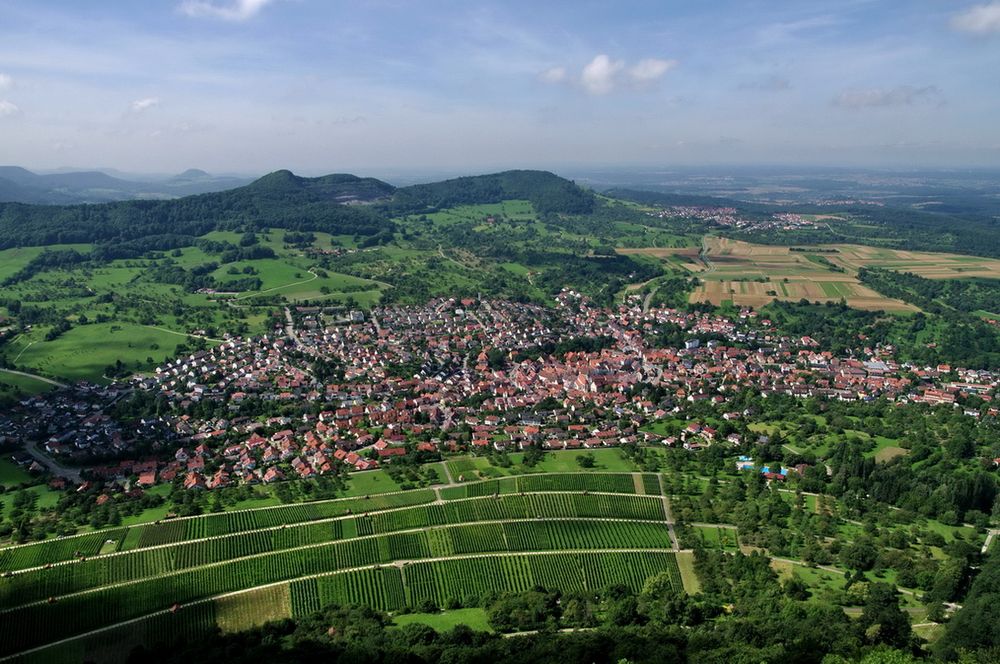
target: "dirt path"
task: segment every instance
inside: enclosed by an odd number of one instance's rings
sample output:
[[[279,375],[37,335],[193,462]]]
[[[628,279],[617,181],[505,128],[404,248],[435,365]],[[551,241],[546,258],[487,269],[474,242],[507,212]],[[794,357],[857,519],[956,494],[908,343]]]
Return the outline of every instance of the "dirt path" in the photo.
[[[702,246],[699,255],[706,268],[701,274],[707,274],[715,270],[715,265],[708,257],[710,249],[708,245],[708,236],[702,236]]]
[[[642,307],[642,311],[644,314],[648,312],[653,298],[659,289],[661,285],[655,285],[646,296],[643,301]]]
[[[660,488],[661,498],[663,502],[664,512],[667,522],[668,530],[672,545],[672,550],[675,552],[680,551],[679,541],[676,535],[675,528],[675,523],[671,513],[669,497],[664,489],[663,482],[663,475],[658,472],[657,477]]]
[[[991,545],[992,541],[996,535],[1000,534],[1000,529],[989,529],[987,536],[981,551],[982,554],[986,554],[988,552]]]
[[[37,342],[31,341],[22,349],[14,359],[12,362],[16,364],[17,362],[23,354],[25,352],[33,345]]]
[[[237,301],[262,295],[271,292],[298,285],[309,283],[319,278],[318,274],[317,274],[311,269],[307,271],[312,275],[312,278],[286,284],[259,291],[245,293],[230,300],[230,302]]]
[[[194,338],[198,338],[213,342],[224,343],[226,340],[190,333],[180,332],[157,326],[149,325],[142,325],[144,327],[175,335]]]

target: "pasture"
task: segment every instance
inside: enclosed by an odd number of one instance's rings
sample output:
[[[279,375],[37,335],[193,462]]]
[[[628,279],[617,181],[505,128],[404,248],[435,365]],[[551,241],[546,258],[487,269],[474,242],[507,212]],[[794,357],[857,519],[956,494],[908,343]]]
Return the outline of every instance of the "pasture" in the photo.
[[[130,366],[137,362],[146,369],[174,355],[177,345],[188,340],[186,335],[136,324],[122,323],[98,323],[75,327],[52,341],[45,340],[46,328],[38,328],[9,345],[8,356],[20,366],[46,374],[76,380],[102,381],[105,367],[121,360]],[[148,364],[145,358],[151,358],[154,364]]]
[[[17,394],[34,395],[50,391],[56,388],[51,384],[30,376],[15,374],[0,370],[0,385],[8,386],[14,390]]]

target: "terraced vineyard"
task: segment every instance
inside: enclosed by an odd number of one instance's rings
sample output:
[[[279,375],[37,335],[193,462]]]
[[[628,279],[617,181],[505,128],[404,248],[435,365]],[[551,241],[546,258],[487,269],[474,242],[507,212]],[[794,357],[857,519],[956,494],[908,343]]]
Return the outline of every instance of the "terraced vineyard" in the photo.
[[[190,614],[193,623],[237,631],[276,618],[304,615],[332,603],[362,603],[387,612],[429,601],[440,603],[490,591],[521,590],[540,585],[567,591],[597,589],[616,582],[638,588],[650,575],[667,571],[680,587],[679,571],[673,557],[667,517],[656,476],[596,473],[528,476],[449,487],[437,493],[426,490],[219,514],[108,531],[0,550],[4,576],[0,581],[0,655],[10,655],[63,639],[89,653],[100,652],[101,639],[125,621],[150,622],[180,620]],[[119,542],[115,553],[92,555],[108,541]],[[31,656],[44,657],[57,651],[45,647]],[[178,627],[171,633],[182,634],[196,627]],[[72,637],[95,630],[101,630],[80,640]]]

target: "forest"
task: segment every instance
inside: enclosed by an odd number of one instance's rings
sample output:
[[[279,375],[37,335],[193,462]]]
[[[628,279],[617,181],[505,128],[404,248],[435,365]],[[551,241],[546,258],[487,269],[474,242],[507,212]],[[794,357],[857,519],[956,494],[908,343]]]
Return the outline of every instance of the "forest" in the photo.
[[[993,312],[1000,311],[1000,280],[990,279],[928,279],[909,272],[869,268],[860,270],[858,276],[862,283],[885,295],[912,303],[927,311],[940,314],[945,314],[957,312],[970,313],[978,311]]]
[[[505,171],[491,175],[463,177],[430,184],[415,185],[397,189],[390,204],[390,209],[397,214],[417,213],[470,204],[494,203],[511,199],[525,199],[531,202],[539,214],[546,215],[553,213],[586,214],[594,209],[594,195],[570,182],[547,171]]]
[[[803,300],[799,302],[775,301],[762,309],[782,331],[792,335],[808,335],[821,341],[824,349],[839,354],[878,344],[891,344],[896,347],[899,359],[922,365],[952,364],[972,368],[989,368],[997,366],[1000,361],[1000,335],[995,327],[978,317],[969,315],[940,315],[918,312],[908,317],[891,316],[881,312],[854,309],[842,303],[828,302],[821,305]]]
[[[130,201],[94,205],[38,206],[13,203],[0,204],[0,248],[80,243],[101,243],[113,245],[153,237],[180,237],[188,240],[188,245],[176,244],[170,248],[192,245],[192,238],[217,230],[230,230],[241,227],[262,228],[274,227],[298,231],[318,231],[336,234],[375,235],[394,226],[367,206],[329,204],[334,193],[350,190],[348,185],[328,186],[325,178],[310,181],[277,172],[239,189],[165,201]],[[359,195],[368,190],[362,185],[354,195]]]

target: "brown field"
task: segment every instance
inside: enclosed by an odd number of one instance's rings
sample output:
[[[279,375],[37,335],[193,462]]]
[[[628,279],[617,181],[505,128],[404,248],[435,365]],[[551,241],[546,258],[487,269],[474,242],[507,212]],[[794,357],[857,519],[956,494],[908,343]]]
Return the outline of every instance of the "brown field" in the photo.
[[[1000,260],[955,254],[909,251],[844,244],[845,245],[833,245],[840,253],[827,255],[831,262],[853,270],[863,267],[877,267],[913,273],[926,278],[935,279],[948,279],[977,277],[1000,278]]]
[[[691,295],[691,301],[720,303],[729,299],[736,305],[759,307],[775,299],[820,302],[845,300],[849,306],[876,311],[917,311],[915,306],[883,296],[858,282],[857,273],[861,267],[876,267],[911,272],[930,279],[955,279],[973,277],[1000,278],[1000,260],[950,254],[898,250],[847,244],[823,245],[823,248],[837,249],[835,253],[792,252],[790,248],[744,242],[717,237],[705,237],[705,254],[696,247],[619,249],[618,253],[651,256],[697,275],[704,282]],[[822,263],[823,259],[845,270],[837,273]]]
[[[1000,260],[951,254],[897,250],[847,244],[823,245],[838,250],[832,253],[792,252],[789,247],[754,244],[720,237],[705,237],[703,255],[698,247],[619,249],[619,253],[652,256],[696,274],[703,282],[691,296],[691,301],[708,301],[718,304],[728,300],[737,305],[760,307],[775,299],[798,301],[803,298],[818,302],[844,300],[851,306],[862,309],[904,312],[918,310],[913,306],[901,301],[885,297],[861,284],[857,279],[857,271],[863,267],[877,267],[911,272],[931,279],[982,277],[1000,278]],[[824,259],[834,266],[843,268],[844,272],[833,271],[823,263]]]
[[[909,450],[899,447],[889,446],[879,450],[875,456],[876,460],[880,462],[886,462],[898,457],[903,456],[909,453]]]
[[[802,299],[819,302],[844,300],[850,305],[860,309],[896,311],[916,311],[915,307],[900,301],[884,297],[859,283],[856,277],[857,267],[847,265],[837,260],[842,252],[826,254],[811,254],[807,252],[792,252],[789,247],[760,245],[722,238],[705,238],[707,252],[704,257],[708,267],[698,275],[703,282],[691,296],[691,301],[708,301],[718,304],[730,299],[735,305],[760,307],[775,299],[796,301]],[[843,267],[846,272],[836,272],[817,261],[817,256],[821,256],[832,264]],[[849,256],[854,260],[864,260],[853,252]]]

